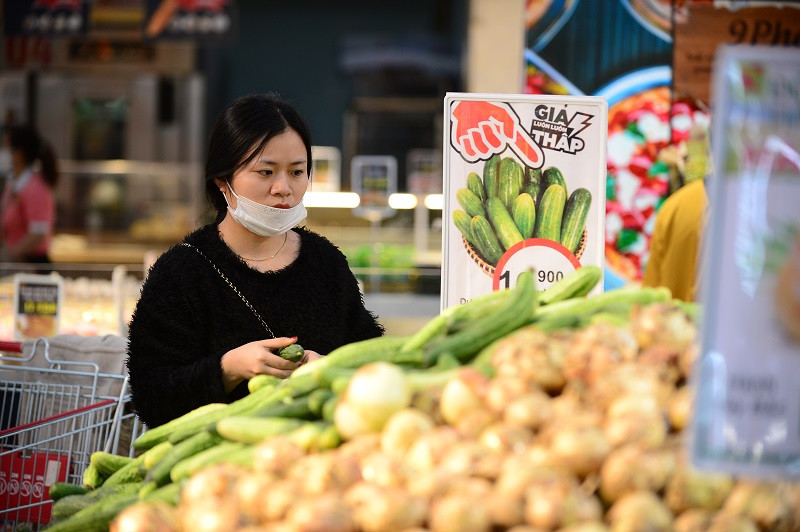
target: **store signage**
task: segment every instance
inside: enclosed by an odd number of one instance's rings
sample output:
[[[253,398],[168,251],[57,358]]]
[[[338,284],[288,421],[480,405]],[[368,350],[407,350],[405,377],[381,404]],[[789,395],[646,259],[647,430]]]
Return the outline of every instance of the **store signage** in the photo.
[[[680,9],[685,16],[675,17],[673,51],[674,91],[679,96],[685,96],[709,104],[712,69],[715,54],[719,45],[727,44],[786,46],[800,47],[800,6],[785,1],[782,7],[737,7],[733,9],[706,4],[689,3]]]
[[[312,170],[310,186],[310,190],[316,192],[339,192],[341,188],[341,152],[338,147],[330,146],[312,146]]]
[[[715,110],[712,131],[715,174],[709,188],[710,220],[707,230],[702,295],[704,311],[702,351],[698,370],[692,444],[692,459],[698,467],[746,475],[800,477],[800,397],[797,378],[800,374],[800,212],[797,207],[800,202],[800,54],[795,50],[766,47],[722,47],[715,66],[714,91]]]
[[[442,190],[442,170],[441,151],[429,149],[412,149],[407,153],[406,160],[406,188],[409,193],[420,194],[439,194]]]
[[[89,0],[15,0],[3,2],[4,35],[37,35],[58,37],[75,36],[85,34],[89,28]]]
[[[50,337],[58,334],[59,330],[63,296],[63,281],[60,276],[25,274],[14,274],[14,300],[13,304],[14,316],[14,323],[13,334],[15,340],[20,340],[43,337]]]
[[[351,161],[351,189],[360,196],[360,204],[354,211],[354,215],[373,220],[378,220],[392,215],[395,211],[387,205],[389,196],[397,191],[397,160],[392,156],[354,156]]]
[[[148,0],[144,28],[144,36],[149,39],[162,38],[198,38],[215,40],[230,37],[234,30],[236,18],[236,2],[232,0]]]
[[[512,287],[520,271],[533,268],[536,272],[537,288],[544,290],[574,270],[588,264],[603,266],[606,161],[607,103],[602,98],[579,96],[507,95],[448,93],[444,100],[445,132],[444,145],[442,309],[489,292]]]

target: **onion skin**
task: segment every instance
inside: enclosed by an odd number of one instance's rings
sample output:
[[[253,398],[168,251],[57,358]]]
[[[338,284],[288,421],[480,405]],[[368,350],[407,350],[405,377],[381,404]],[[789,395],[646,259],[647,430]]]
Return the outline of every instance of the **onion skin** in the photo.
[[[742,516],[751,520],[762,530],[793,530],[794,516],[798,502],[791,490],[784,489],[779,485],[748,481],[741,481],[732,488],[729,495],[725,501],[722,511],[725,515]]]
[[[664,501],[671,511],[677,515],[691,508],[699,508],[715,510],[720,508],[733,487],[733,482],[731,478],[724,475],[707,473],[695,470],[688,466],[679,466],[666,486]]]
[[[470,368],[463,368],[458,371],[455,376],[446,383],[441,394],[439,407],[442,418],[446,423],[455,426],[465,417],[477,411],[486,410],[486,394],[489,380],[482,373]]]
[[[388,420],[381,434],[381,448],[384,453],[396,458],[403,458],[413,444],[420,435],[431,431],[434,427],[434,421],[427,413],[415,408],[406,408],[395,413]]]
[[[644,490],[626,494],[611,506],[606,516],[613,532],[638,532],[642,531],[657,532],[671,532],[673,528],[673,515],[664,503],[652,492]]]
[[[379,532],[391,530],[401,530],[422,526],[427,516],[427,505],[422,498],[411,496],[406,490],[371,484],[367,482],[361,482],[349,488],[345,495],[345,501],[353,510],[353,516],[358,527],[365,532]]]
[[[135,503],[124,510],[111,522],[109,532],[179,532],[177,510],[168,504],[160,501],[146,503]]]
[[[472,497],[457,493],[453,493],[437,499],[432,503],[429,518],[429,525],[431,532],[490,532],[492,523],[490,513],[483,501],[476,497]]]
[[[273,473],[279,476],[284,474],[290,465],[294,463],[306,454],[303,449],[286,436],[281,435],[269,438],[257,444],[253,458],[253,467],[255,471],[263,473]]]
[[[333,493],[327,493],[316,497],[305,498],[292,505],[287,515],[287,520],[295,532],[356,532],[357,528],[350,509],[341,496]]]

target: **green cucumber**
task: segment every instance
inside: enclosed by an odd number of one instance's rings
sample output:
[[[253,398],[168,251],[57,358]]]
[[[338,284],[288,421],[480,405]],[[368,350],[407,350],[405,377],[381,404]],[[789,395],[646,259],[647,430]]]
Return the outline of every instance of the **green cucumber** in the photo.
[[[89,489],[94,489],[98,488],[102,485],[106,478],[102,475],[94,464],[90,463],[84,471],[82,478],[82,484]]]
[[[483,181],[486,192],[486,198],[498,196],[499,190],[499,185],[498,178],[499,174],[500,156],[496,154],[487,159],[483,169]]]
[[[261,388],[269,386],[272,387],[276,386],[281,380],[277,377],[271,375],[265,374],[258,374],[248,380],[248,391],[252,393]]]
[[[541,193],[542,170],[538,168],[535,169],[530,167],[526,167],[525,172],[525,183],[523,188],[524,192],[529,194],[533,198],[535,205],[538,205]]]
[[[103,532],[107,531],[111,522],[121,511],[138,501],[138,495],[134,493],[119,493],[99,500],[73,514],[69,517],[52,524],[47,528],[47,532]]]
[[[100,475],[107,478],[120,469],[134,460],[133,458],[125,456],[116,455],[102,451],[96,451],[91,453],[90,458],[90,464],[94,465]]]
[[[602,277],[603,272],[602,268],[596,265],[584,265],[565,276],[539,295],[539,305],[546,305],[562,301],[585,296],[595,287]]]
[[[57,501],[67,496],[76,495],[81,495],[85,494],[89,491],[86,487],[66,482],[55,482],[49,487],[48,494],[53,501]]]
[[[300,420],[291,418],[271,418],[244,416],[232,416],[219,421],[216,426],[216,430],[220,435],[229,440],[245,443],[258,443],[263,440],[270,437],[289,432],[304,423]]]
[[[104,486],[108,486],[118,484],[122,484],[134,482],[140,482],[144,477],[144,470],[143,466],[145,455],[148,453],[144,453],[133,459],[127,464],[122,467],[109,476],[104,483]]]
[[[524,174],[522,166],[517,161],[510,157],[504,157],[500,163],[498,173],[498,196],[508,211],[510,210],[513,201],[519,195],[523,188]]]
[[[542,238],[560,242],[561,225],[563,212],[566,201],[566,193],[563,187],[554,184],[549,186],[545,191],[542,197],[537,213],[536,228],[533,235],[537,238]]]
[[[297,362],[301,361],[304,355],[304,348],[297,343],[278,349],[278,355],[287,360],[293,362]]]
[[[196,454],[203,450],[218,444],[222,441],[222,436],[208,431],[200,432],[177,444],[166,453],[163,458],[152,467],[147,473],[143,482],[153,482],[159,487],[170,482],[170,471],[175,464],[188,457]]]
[[[470,190],[467,188],[460,188],[456,193],[456,198],[458,202],[468,215],[472,216],[483,215],[485,213],[482,201]]]
[[[467,187],[478,197],[481,202],[485,201],[486,197],[486,194],[483,183],[479,175],[475,172],[469,172],[467,179]]]
[[[561,228],[561,244],[573,253],[577,251],[579,245],[582,238],[592,199],[591,192],[584,188],[578,188],[573,191],[568,200],[564,209],[563,218]]]
[[[562,173],[557,167],[550,167],[545,169],[542,175],[542,189],[545,190],[550,186],[556,184],[562,186],[566,195],[568,191],[567,185]]]
[[[167,440],[171,433],[184,424],[190,422],[195,418],[204,416],[214,411],[223,409],[229,405],[222,403],[210,403],[199,407],[162,425],[149,429],[138,437],[133,443],[134,448],[138,450],[144,450],[149,449],[162,442]]]
[[[175,483],[187,478],[196,472],[210,465],[225,461],[225,458],[230,454],[243,448],[245,444],[239,442],[223,441],[217,445],[206,449],[184,459],[176,463],[172,468],[169,473],[171,481]]]
[[[522,241],[523,238],[513,220],[505,204],[498,198],[488,198],[486,206],[487,212],[491,223],[500,242],[505,250]]]
[[[528,239],[532,237],[535,226],[536,213],[535,212],[535,204],[531,195],[527,193],[521,193],[513,202],[511,212],[513,220],[523,239]]]
[[[475,241],[474,243],[476,250],[488,264],[495,266],[502,256],[503,250],[498,239],[496,234],[487,219],[482,216],[476,216],[472,218],[470,226]]]
[[[474,321],[471,325],[456,333],[447,336],[440,342],[433,344],[426,353],[426,367],[434,366],[438,361],[439,357],[445,353],[450,353],[462,363],[467,362],[484,347],[500,337],[510,333],[529,321],[537,299],[532,270],[525,270],[518,276],[516,286],[512,289],[512,294],[503,307],[491,314]]]
[[[472,217],[464,211],[459,209],[455,209],[452,214],[453,221],[457,228],[468,242],[474,245],[470,224]]]

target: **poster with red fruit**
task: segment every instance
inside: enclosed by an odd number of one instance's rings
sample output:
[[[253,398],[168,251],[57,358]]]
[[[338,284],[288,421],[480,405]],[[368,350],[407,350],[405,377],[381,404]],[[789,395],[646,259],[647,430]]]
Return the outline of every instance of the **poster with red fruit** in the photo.
[[[534,269],[537,289],[545,290],[571,272],[587,264],[603,267],[603,252],[607,103],[600,97],[572,96],[448,93],[444,102],[444,144],[442,304],[443,309],[487,293],[512,287],[523,270]]]
[[[706,258],[701,289],[704,309],[702,350],[695,378],[696,407],[691,448],[693,461],[698,467],[754,476],[800,477],[800,397],[797,378],[800,374],[800,183],[800,55],[796,50],[767,47],[723,46],[716,61],[713,90],[717,110],[712,126],[714,174],[709,187],[710,217],[706,237]]]

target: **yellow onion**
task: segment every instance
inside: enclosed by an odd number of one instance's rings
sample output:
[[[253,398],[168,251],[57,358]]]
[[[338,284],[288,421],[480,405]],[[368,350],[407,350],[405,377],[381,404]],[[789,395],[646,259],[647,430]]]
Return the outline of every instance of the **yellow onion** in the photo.
[[[338,431],[344,439],[349,439],[361,434],[380,432],[388,419],[395,413],[409,406],[411,401],[411,390],[402,368],[386,362],[374,362],[361,367],[352,376],[345,391],[337,403],[334,413],[334,421]]]
[[[255,447],[253,458],[253,467],[256,471],[266,473],[273,473],[277,475],[283,475],[290,465],[294,463],[305,455],[304,451],[294,442],[288,437],[282,435],[278,435],[264,440]]]
[[[629,329],[602,323],[597,323],[589,326],[575,334],[571,340],[570,347],[564,359],[563,371],[565,376],[571,381],[577,380],[591,386],[604,374],[621,363],[635,360],[638,350],[637,341]]]
[[[715,512],[711,510],[693,508],[683,512],[674,519],[674,532],[704,532],[709,529],[712,519],[714,518]]]
[[[534,383],[546,391],[552,393],[559,392],[567,382],[562,371],[564,359],[568,350],[567,341],[561,339],[554,335],[549,335],[533,327],[519,329],[499,345],[492,358],[492,365],[498,377],[518,377]]]
[[[402,458],[420,435],[431,431],[434,426],[434,422],[428,414],[416,408],[406,408],[395,413],[388,420],[381,434],[381,448],[384,453],[396,458]]]
[[[762,530],[792,530],[795,509],[799,503],[790,490],[783,489],[778,484],[752,481],[743,481],[738,483],[733,487],[724,503],[723,512],[728,515],[748,517]]]
[[[490,380],[486,392],[486,404],[492,412],[498,415],[503,415],[510,404],[530,393],[541,391],[537,386],[517,375],[510,375],[508,376],[498,376]]]
[[[502,453],[507,453],[522,454],[533,439],[533,435],[531,431],[524,427],[509,425],[502,423],[495,423],[485,428],[480,434],[479,441],[482,446],[491,451]]]
[[[381,451],[376,451],[365,457],[361,462],[361,477],[366,481],[379,486],[390,486],[397,487],[404,484],[408,475],[402,459],[393,457]]]
[[[191,503],[181,503],[178,514],[181,530],[196,532],[226,532],[237,529],[241,523],[237,506],[233,498],[223,498],[201,500]]]
[[[692,388],[688,385],[683,385],[676,389],[671,395],[668,400],[667,412],[670,425],[675,431],[681,431],[689,424],[693,403],[693,393]]]
[[[506,424],[524,427],[532,430],[536,430],[546,422],[551,419],[553,410],[550,397],[546,394],[538,390],[533,390],[520,397],[514,399],[506,405],[505,411],[503,413],[503,420]]]
[[[555,475],[550,478],[544,479],[538,479],[525,490],[525,519],[528,524],[550,530],[579,523],[583,521],[596,521],[602,517],[602,509],[599,501],[593,496],[582,491],[574,477],[567,475]]]
[[[242,475],[235,484],[234,495],[236,501],[239,509],[242,514],[251,520],[257,522],[266,519],[264,515],[264,495],[274,488],[277,483],[276,477],[266,474],[249,472]]]
[[[601,466],[612,449],[606,436],[599,427],[565,427],[554,432],[550,438],[550,445],[551,455],[555,460],[557,464],[573,472],[580,477],[599,471]]]
[[[295,532],[357,532],[357,527],[350,509],[341,495],[330,492],[313,497],[304,498],[292,505],[285,518]]]
[[[602,465],[600,472],[600,494],[605,502],[612,503],[625,494],[640,490],[661,491],[667,483],[676,466],[677,458],[674,451],[670,449],[663,449],[645,450],[636,445],[626,445],[612,451]]]
[[[409,450],[406,457],[406,464],[412,474],[430,471],[440,463],[443,457],[447,455],[454,444],[460,440],[458,433],[452,428],[447,426],[438,426],[431,431],[421,435],[414,443]]]
[[[663,502],[652,492],[643,490],[626,494],[612,505],[607,514],[607,519],[615,532],[638,532],[646,530],[650,532],[671,532],[673,528],[673,515]]]
[[[453,493],[437,499],[432,503],[429,518],[429,527],[432,532],[490,532],[492,523],[489,510],[484,500],[478,497],[466,495],[461,493]]]
[[[361,479],[361,474],[358,462],[352,459],[343,458],[332,452],[325,452],[317,454],[311,454],[303,457],[290,467],[287,473],[287,479],[294,481],[296,485],[300,486],[303,492],[310,495],[317,495],[333,490],[344,489]]]
[[[201,470],[192,475],[186,483],[181,491],[181,501],[190,504],[197,502],[201,503],[210,498],[221,498],[226,497],[232,492],[236,481],[247,470],[238,466],[227,464],[216,464]]]
[[[262,508],[257,512],[260,518],[267,521],[274,521],[283,519],[286,515],[290,507],[297,501],[304,496],[298,489],[294,481],[286,480],[278,480],[266,491],[261,494],[261,500]]]
[[[380,486],[366,482],[359,482],[347,490],[345,500],[352,509],[355,522],[359,528],[365,532],[380,532],[394,530],[404,530],[414,527],[419,527],[423,525],[427,517],[427,505],[422,498],[413,496],[405,490],[394,487]]]
[[[490,494],[487,500],[487,505],[492,522],[495,527],[499,527],[505,530],[517,525],[521,525],[524,521],[524,497],[522,493],[512,493],[495,489]]]
[[[147,503],[141,502],[133,504],[122,511],[110,524],[109,532],[178,532],[178,516],[175,508],[164,502],[156,501]]]
[[[441,394],[439,407],[442,418],[450,425],[455,425],[469,415],[486,408],[486,395],[488,380],[482,373],[470,368],[463,368],[457,372],[455,376],[446,383]]]
[[[760,529],[752,519],[743,515],[731,515],[723,512],[719,512],[713,516],[707,528],[702,529],[702,532],[759,532]],[[772,531],[777,529],[763,529]]]
[[[690,508],[703,508],[713,510],[719,509],[732,490],[733,482],[730,476],[722,474],[699,471],[688,465],[680,465],[670,479],[665,490],[664,501],[673,513],[677,515]]]

